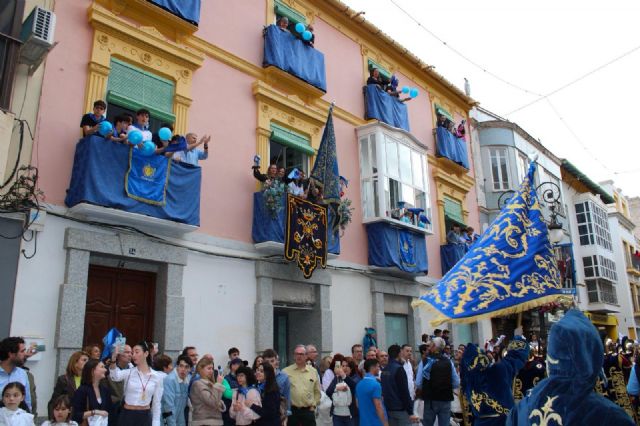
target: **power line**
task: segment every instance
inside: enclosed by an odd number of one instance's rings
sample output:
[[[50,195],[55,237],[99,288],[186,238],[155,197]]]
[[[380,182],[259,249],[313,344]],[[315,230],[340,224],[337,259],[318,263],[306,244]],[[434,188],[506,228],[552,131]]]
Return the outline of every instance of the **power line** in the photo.
[[[626,57],[639,50],[640,50],[640,45],[631,49],[601,65],[564,84],[561,86],[544,95],[538,95],[540,97],[508,113],[507,115],[510,115],[521,110],[526,108],[563,90],[575,84],[596,73],[618,61]]]
[[[540,97],[543,96],[542,94],[532,91],[509,81],[502,77],[490,71],[483,66],[466,56],[426,27],[408,12],[395,2],[395,0],[389,0],[392,4],[416,24],[431,36],[437,40],[450,50],[470,64],[479,69],[484,73],[490,76],[508,86],[528,94]]]

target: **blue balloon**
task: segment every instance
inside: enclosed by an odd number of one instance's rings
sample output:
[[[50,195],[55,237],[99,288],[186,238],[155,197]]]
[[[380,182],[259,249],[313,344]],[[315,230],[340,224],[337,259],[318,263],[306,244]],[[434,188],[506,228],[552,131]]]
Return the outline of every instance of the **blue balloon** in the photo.
[[[172,133],[170,129],[166,127],[164,127],[160,129],[159,128],[158,135],[161,141],[167,141],[171,139],[172,135]]]
[[[150,156],[154,154],[156,149],[156,145],[151,141],[145,141],[142,146],[140,150],[140,153],[145,156]]]
[[[306,29],[304,24],[302,23],[297,23],[295,26],[295,28],[296,32],[301,33],[303,33],[305,30]]]
[[[410,88],[407,86],[403,86],[402,89],[402,93],[404,94],[408,94],[410,92]]]
[[[420,91],[416,88],[412,88],[410,91],[410,97],[412,98],[416,98],[418,96],[419,92]]]
[[[113,131],[113,127],[111,123],[109,121],[105,120],[101,122],[100,121],[98,128],[98,133],[103,136],[105,136],[109,133]]]
[[[141,131],[137,130],[133,130],[128,133],[127,137],[129,141],[130,142],[135,145],[141,143],[143,139],[143,135]]]
[[[306,30],[302,33],[302,36],[303,40],[307,41],[311,40],[312,36],[312,33],[310,31]]]

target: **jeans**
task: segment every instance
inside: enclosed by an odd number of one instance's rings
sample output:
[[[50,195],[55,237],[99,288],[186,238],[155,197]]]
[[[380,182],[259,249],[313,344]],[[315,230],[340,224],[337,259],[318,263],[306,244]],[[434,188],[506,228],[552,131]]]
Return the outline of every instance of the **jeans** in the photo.
[[[450,424],[451,408],[451,401],[442,401],[424,400],[424,410],[422,424],[425,426],[433,426],[435,419],[437,418],[439,426],[447,426]]]
[[[388,421],[389,426],[408,426],[411,424],[409,420],[409,414],[405,411],[387,411]]]
[[[333,415],[332,420],[333,418],[333,426],[355,426],[355,424],[350,416],[341,416]]]

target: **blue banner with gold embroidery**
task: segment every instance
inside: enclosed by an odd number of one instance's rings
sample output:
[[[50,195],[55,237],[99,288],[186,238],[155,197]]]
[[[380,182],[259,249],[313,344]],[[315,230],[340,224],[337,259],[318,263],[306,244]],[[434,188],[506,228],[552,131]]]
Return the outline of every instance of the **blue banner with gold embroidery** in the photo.
[[[339,203],[341,189],[337,153],[337,148],[332,116],[333,104],[329,110],[327,119],[316,157],[310,176],[323,190],[323,201],[326,203]]]
[[[138,149],[131,147],[129,154],[129,168],[125,177],[125,190],[128,197],[144,203],[156,205],[166,205],[166,191],[171,165],[171,160],[161,155],[156,155],[146,156],[142,155]]]
[[[328,234],[327,221],[327,206],[315,204],[300,198],[287,194],[285,242],[285,250],[284,257],[290,261],[295,259],[299,268],[307,279],[311,277],[315,269],[319,266],[326,268]]]
[[[415,305],[425,304],[438,312],[437,318],[430,323],[435,326],[444,322],[471,322],[483,317],[501,316],[524,311],[552,301],[562,294],[562,286],[559,272],[549,239],[547,226],[544,221],[534,186],[535,163],[532,163],[519,189],[509,201],[495,220],[461,260],[426,294],[417,301]]]

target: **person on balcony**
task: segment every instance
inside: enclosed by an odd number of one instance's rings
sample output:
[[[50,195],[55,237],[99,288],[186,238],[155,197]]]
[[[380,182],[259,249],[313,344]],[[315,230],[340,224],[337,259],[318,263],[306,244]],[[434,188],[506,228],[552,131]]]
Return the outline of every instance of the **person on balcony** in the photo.
[[[287,186],[288,192],[295,196],[305,198],[305,193],[304,184],[305,176],[304,172],[296,168],[295,168],[289,173],[288,178],[290,181]]]
[[[311,33],[311,37],[310,40],[303,40],[303,42],[304,44],[309,46],[314,47],[315,38],[314,29],[312,25],[310,23],[308,26],[307,24],[306,30],[310,32]]]
[[[286,32],[290,32],[288,28],[289,24],[289,22],[288,18],[283,16],[277,21],[277,25],[279,29]]]
[[[438,113],[437,114],[437,126],[440,127],[447,129],[449,128],[449,124],[448,123],[449,121],[447,117],[442,114]]]
[[[465,243],[465,239],[462,235],[461,230],[461,225],[457,223],[454,223],[451,228],[451,229],[447,234],[447,243],[456,245]]]
[[[278,179],[278,168],[276,164],[272,164],[269,166],[266,174],[260,174],[260,166],[258,161],[252,166],[253,174],[254,178],[263,183],[266,183],[276,179]]]
[[[370,75],[367,80],[366,84],[369,85],[373,84],[378,86],[381,90],[386,91],[389,81],[384,78],[384,77],[380,75],[379,70],[374,67],[370,69]]]
[[[98,132],[98,128],[100,123],[107,119],[104,115],[107,105],[103,100],[96,100],[93,105],[93,112],[83,115],[81,121],[80,126],[82,129],[84,137],[92,135]]]
[[[198,166],[198,160],[206,160],[208,157],[208,144],[211,139],[211,135],[205,135],[198,141],[196,133],[188,133],[186,136],[187,146],[186,150],[176,152],[173,156],[173,160],[190,164],[193,166]],[[204,146],[204,150],[199,148],[200,144]]]
[[[474,228],[469,226],[470,227],[466,227],[464,236],[466,245],[469,247],[475,243],[479,238],[480,237],[476,232],[475,234]]]
[[[141,108],[136,113],[136,122],[126,130],[129,132],[136,129],[141,131],[143,136],[143,141],[152,141],[153,137],[152,133],[149,129],[149,125],[150,113],[147,109]]]
[[[115,118],[114,123],[113,132],[108,138],[110,141],[118,143],[125,143],[127,139],[127,128],[131,125],[133,121],[133,117],[127,113],[119,115]]]

